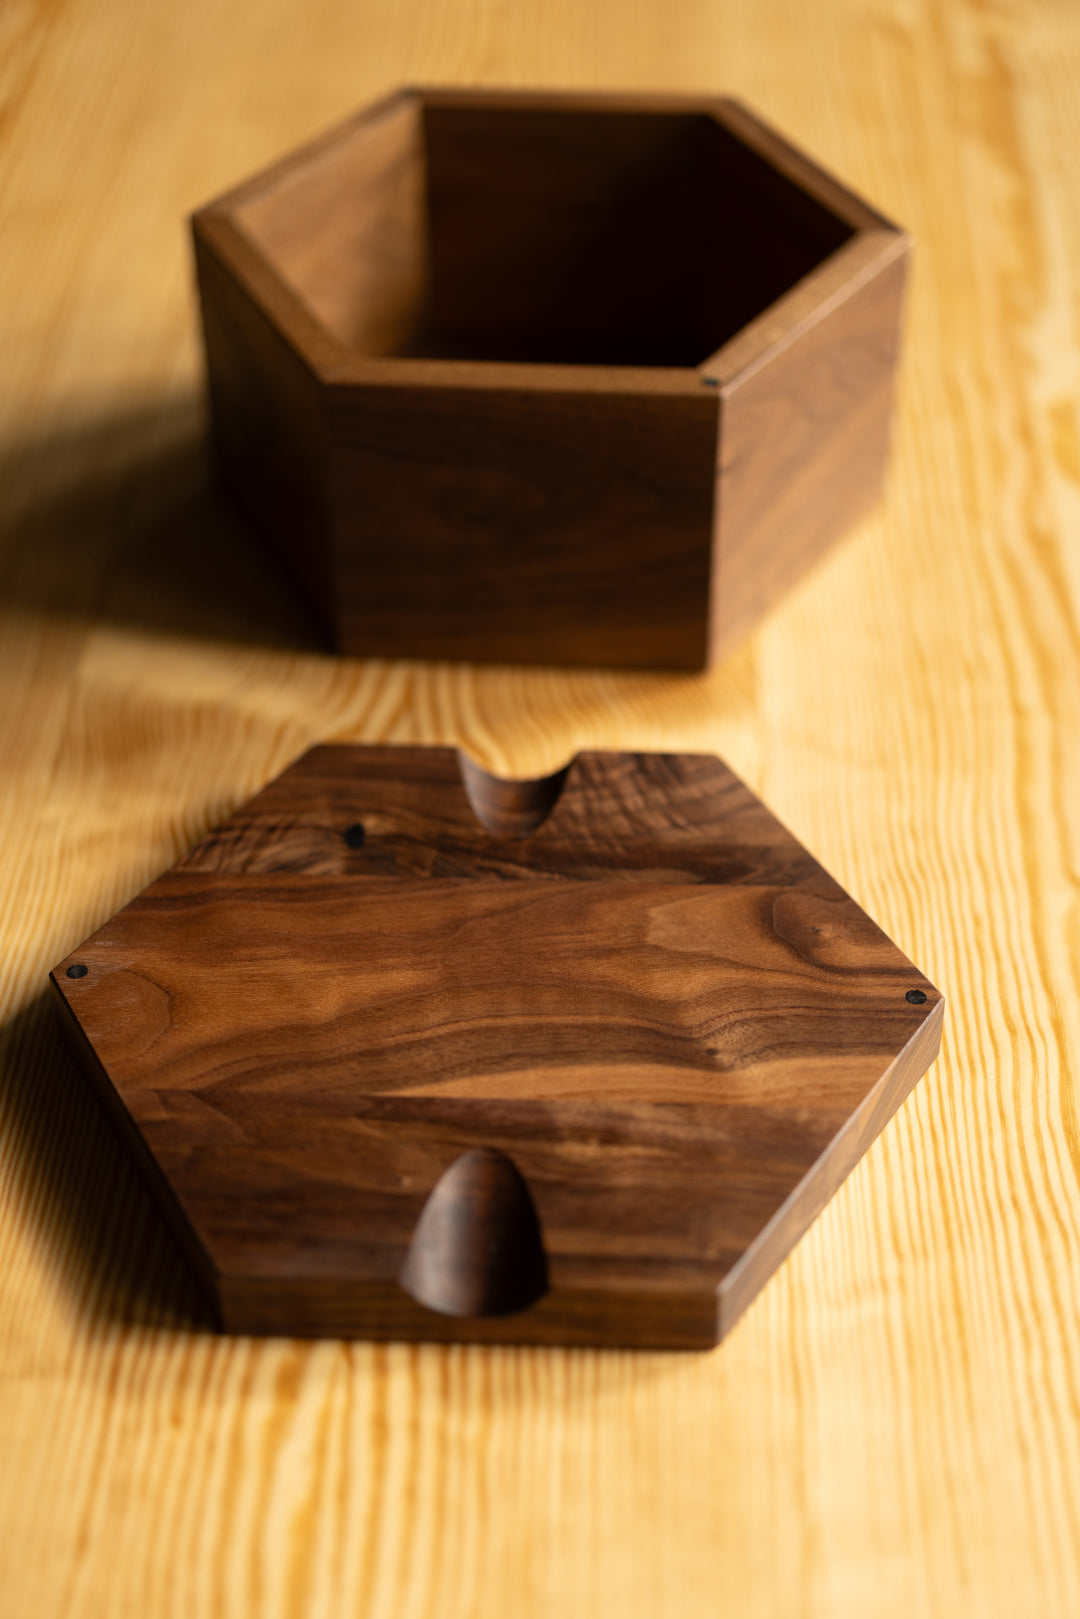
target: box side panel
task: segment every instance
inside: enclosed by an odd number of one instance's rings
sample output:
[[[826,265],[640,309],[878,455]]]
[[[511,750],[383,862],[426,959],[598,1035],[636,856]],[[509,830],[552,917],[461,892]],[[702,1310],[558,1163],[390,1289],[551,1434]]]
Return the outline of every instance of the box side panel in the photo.
[[[353,654],[699,669],[705,662],[718,403],[715,393],[658,396],[437,388],[367,388],[340,385],[329,393],[334,544],[343,650]]]
[[[334,623],[325,488],[325,434],[319,382],[196,233],[195,254],[204,335],[213,450],[218,478],[224,491],[286,567],[298,589],[328,624]]]
[[[391,102],[338,132],[337,138],[303,152],[231,207],[231,223],[255,246],[261,259],[290,287],[323,327],[354,354],[388,354],[409,342],[421,317],[428,279],[423,136],[419,106],[406,98]]]
[[[703,114],[642,112],[619,108],[504,106],[488,101],[481,105],[431,105],[425,109],[432,264],[430,319],[423,352],[508,361],[576,364],[695,365],[717,344],[698,331],[695,291],[701,256],[701,215],[712,200],[705,146],[713,125]]]
[[[732,383],[723,397],[713,592],[712,653],[724,654],[879,496],[887,457],[907,255],[898,256],[744,379]]]

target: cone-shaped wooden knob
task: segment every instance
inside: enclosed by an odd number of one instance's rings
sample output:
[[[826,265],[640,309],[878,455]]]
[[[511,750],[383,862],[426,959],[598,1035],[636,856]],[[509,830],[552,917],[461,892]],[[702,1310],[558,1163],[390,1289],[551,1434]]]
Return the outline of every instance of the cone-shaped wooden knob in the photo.
[[[528,1187],[509,1158],[497,1150],[486,1148],[467,1151],[443,1174],[424,1206],[399,1276],[400,1285],[419,1302],[441,1313],[459,1316],[503,1316],[525,1309],[547,1291],[547,1268],[539,1224]]]

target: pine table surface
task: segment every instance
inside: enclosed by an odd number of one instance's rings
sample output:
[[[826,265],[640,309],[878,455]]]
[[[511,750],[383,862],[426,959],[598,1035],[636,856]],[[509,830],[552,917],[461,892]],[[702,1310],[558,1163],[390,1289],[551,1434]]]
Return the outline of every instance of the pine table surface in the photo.
[[[1080,1611],[1080,1006],[1077,877],[1080,843],[1080,13],[1073,0],[635,0],[260,0],[260,4],[12,0],[0,12],[0,1017],[0,1613],[12,1619],[713,1619],[1068,1618]],[[47,969],[310,743],[332,740],[458,743],[492,771],[539,775],[586,747],[719,752],[949,998],[943,1055],[723,1346],[711,1354],[671,1354],[261,1341],[212,1334],[169,1236],[60,1041],[45,994]],[[887,498],[731,657],[705,676],[340,660],[325,655],[278,574],[206,491],[200,361],[184,216],[209,197],[366,101],[403,82],[735,93],[917,237]]]

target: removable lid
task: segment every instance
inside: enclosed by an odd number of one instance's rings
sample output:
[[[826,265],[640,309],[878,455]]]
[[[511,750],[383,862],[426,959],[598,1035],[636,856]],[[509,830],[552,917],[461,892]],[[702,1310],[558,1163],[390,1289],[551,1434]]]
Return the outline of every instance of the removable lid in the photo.
[[[748,789],[714,756],[582,752],[565,770],[536,782],[499,781],[449,748],[337,746],[313,748],[61,963],[53,974],[70,1036],[130,1140],[228,1329],[248,1332],[692,1347],[715,1343],[759,1289],[938,1052],[943,1005],[939,993]]]

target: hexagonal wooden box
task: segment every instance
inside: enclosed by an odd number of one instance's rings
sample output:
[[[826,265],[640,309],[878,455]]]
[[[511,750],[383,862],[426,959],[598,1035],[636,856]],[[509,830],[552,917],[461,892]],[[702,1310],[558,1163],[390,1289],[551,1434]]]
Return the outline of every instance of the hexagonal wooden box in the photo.
[[[687,755],[580,754],[566,770],[538,782],[500,782],[448,749],[329,746],[309,752],[61,963],[53,975],[68,1036],[136,1154],[227,1328],[244,1332],[704,1348],[729,1329],[936,1055],[944,1006],[932,986],[719,759]]]
[[[878,495],[886,454],[908,238],[736,103],[722,99],[410,91],[393,96],[198,212],[193,221],[216,459],[222,485],[290,569],[344,653],[700,669],[735,641]]]

